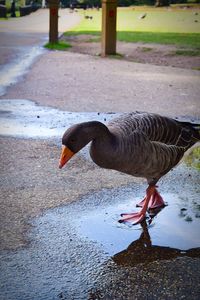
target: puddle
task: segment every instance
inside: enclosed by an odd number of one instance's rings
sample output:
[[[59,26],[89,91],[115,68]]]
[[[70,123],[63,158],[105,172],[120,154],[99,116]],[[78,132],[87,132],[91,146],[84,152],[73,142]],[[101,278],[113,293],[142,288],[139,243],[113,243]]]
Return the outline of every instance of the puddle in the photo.
[[[66,112],[55,108],[40,106],[34,102],[29,100],[0,100],[0,135],[9,136],[28,138],[46,138],[61,137],[65,129],[75,123],[88,121],[95,120],[103,122],[107,121],[118,114],[108,113],[86,112],[79,113],[81,112]]]
[[[23,56],[21,54],[20,57],[9,64],[7,64],[1,69],[0,74],[0,96],[4,95],[7,87],[17,82],[21,76],[25,74],[28,70],[31,65],[38,56],[42,54],[45,50],[43,47],[36,46],[34,47],[30,47],[29,51],[26,50],[26,51]]]
[[[191,202],[187,197],[187,203],[183,204],[183,200],[175,194],[162,194],[163,198],[169,204],[164,208],[155,216],[150,215],[143,227],[139,224],[134,226],[126,224],[120,224],[116,221],[120,218],[120,213],[136,211],[140,210],[135,205],[142,199],[133,197],[134,192],[131,193],[123,189],[115,198],[114,200],[111,194],[111,203],[113,199],[113,205],[106,206],[88,210],[86,214],[79,218],[77,222],[78,226],[79,234],[86,237],[90,240],[96,241],[101,244],[105,252],[111,256],[127,248],[131,243],[140,239],[142,232],[145,232],[151,236],[151,244],[163,247],[175,248],[180,250],[188,250],[188,249],[200,247],[200,236],[199,232],[200,220],[200,206],[196,203],[194,199]],[[120,197],[123,203],[115,204]],[[151,220],[151,226],[147,222]],[[123,199],[128,199],[125,203]],[[103,195],[104,198],[108,196]]]

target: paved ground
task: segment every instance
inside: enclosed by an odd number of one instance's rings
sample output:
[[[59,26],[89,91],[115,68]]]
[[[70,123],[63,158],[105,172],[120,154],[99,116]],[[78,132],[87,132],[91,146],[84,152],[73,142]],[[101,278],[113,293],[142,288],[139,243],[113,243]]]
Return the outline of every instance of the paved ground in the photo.
[[[184,116],[199,119],[200,115],[199,95],[200,91],[200,79],[198,71],[141,64],[108,58],[104,59],[98,57],[76,53],[68,52],[47,51],[38,58],[19,82],[7,88],[6,92],[0,99],[26,99],[33,100],[42,105],[58,107],[62,110],[75,111],[115,111],[120,112],[136,110],[152,111],[173,116]],[[105,188],[117,188],[132,183],[136,185],[144,181],[134,179],[116,172],[99,169],[82,155],[76,156],[63,173],[57,169],[60,147],[58,139],[37,140],[33,139],[17,139],[13,137],[1,137],[1,190],[1,249],[16,249],[21,246],[27,246],[27,237],[32,225],[32,217],[41,215],[46,209],[72,202],[76,202],[82,197]],[[104,299],[109,299],[109,292],[113,296],[118,286],[116,299],[155,299],[158,294],[160,299],[198,299],[198,278],[199,257],[168,260],[163,263],[157,262],[149,265],[140,265],[140,268],[119,268],[115,266],[110,266],[110,261],[106,262],[99,269],[99,262],[91,267],[93,271],[97,265],[98,276],[88,273],[87,266],[84,271],[86,276],[93,276],[98,283],[107,282]],[[40,11],[30,16],[30,18],[37,17],[37,23],[29,23],[29,16],[21,19],[17,30],[17,20],[13,20],[9,31],[6,27],[8,23],[3,22],[3,31],[0,36],[4,36],[5,48],[0,48],[4,56],[2,63],[6,69],[7,63],[15,63],[15,44],[17,40],[20,49],[28,50],[27,46],[40,45],[48,36],[46,30],[41,31],[45,11]],[[9,267],[6,277],[11,278],[5,289],[9,292],[9,285],[12,281],[13,271],[17,265],[14,256],[18,252],[3,252],[4,266],[8,263]],[[191,170],[190,187],[198,188],[199,174]],[[180,189],[184,189],[189,170],[185,169],[179,176]],[[67,264],[67,270],[80,263],[85,256],[80,255],[77,263],[76,256]],[[81,299],[73,289],[71,298],[65,298],[65,293],[56,296],[62,299]],[[83,241],[75,240],[73,249],[80,252]],[[29,264],[32,253],[31,249],[26,255],[27,263],[24,268]],[[19,288],[18,300],[27,299],[23,294]],[[27,23],[31,25],[33,35],[27,33]],[[122,282],[126,282],[126,298],[124,298],[124,288]],[[9,265],[7,254],[12,256],[12,263]],[[176,176],[169,175],[169,180],[176,180]],[[92,291],[90,296],[94,299],[96,291]],[[134,297],[131,296],[131,289],[134,285]],[[97,250],[95,261],[101,256]],[[147,286],[152,293],[148,297]],[[59,287],[60,292],[67,287]],[[13,39],[12,26],[16,39]],[[69,237],[68,245],[73,240]],[[85,247],[86,254],[90,248]],[[75,290],[80,287],[72,286]],[[63,253],[62,259],[66,259]],[[171,281],[171,273],[174,277]],[[36,233],[35,239],[39,238]]]
[[[11,87],[4,98],[19,99],[21,98],[34,100],[41,104],[53,106],[70,111],[110,111],[119,112],[140,110],[149,111],[176,116],[185,115],[196,116],[200,115],[199,95],[200,91],[200,83],[199,71],[146,65],[113,59],[103,59],[96,57],[76,53],[66,52],[51,52],[40,57],[26,76],[25,80],[22,81],[16,86]]]
[[[1,23],[0,32],[20,33],[41,33],[45,35],[48,34],[49,26],[49,10],[47,9],[41,9],[29,15],[22,18],[12,18],[8,20],[10,21],[5,20],[5,21],[1,20]],[[74,26],[80,18],[79,18],[78,14],[75,13],[71,14],[68,9],[60,9],[59,12],[59,17],[58,30],[60,34],[67,30],[68,29]]]
[[[49,19],[49,13],[48,9],[42,9],[22,18],[12,18],[8,20],[0,20],[0,37],[1,41],[0,50],[0,65],[4,65],[9,63],[13,60],[20,56],[26,55],[29,50],[30,52],[30,47],[41,45],[48,41]],[[59,24],[58,28],[59,34],[61,34],[68,29],[74,26],[78,22],[79,18],[76,13],[72,14],[67,9],[59,10]]]

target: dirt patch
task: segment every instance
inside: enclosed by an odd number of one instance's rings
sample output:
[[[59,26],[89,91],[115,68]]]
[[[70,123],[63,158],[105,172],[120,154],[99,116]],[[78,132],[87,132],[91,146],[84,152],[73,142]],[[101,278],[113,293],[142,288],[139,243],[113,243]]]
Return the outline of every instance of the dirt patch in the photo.
[[[153,44],[137,43],[117,42],[117,51],[118,55],[115,57],[117,58],[135,62],[144,63],[163,66],[168,66],[200,70],[200,55],[190,55],[187,47],[186,49],[178,47],[174,45],[167,45]],[[94,55],[100,55],[101,51],[101,44],[98,37],[90,35],[81,35],[77,36],[62,36],[61,39],[63,41],[69,42],[72,46],[69,51],[85,54]],[[187,50],[188,54],[182,55],[176,55],[177,50],[181,50],[182,52]]]

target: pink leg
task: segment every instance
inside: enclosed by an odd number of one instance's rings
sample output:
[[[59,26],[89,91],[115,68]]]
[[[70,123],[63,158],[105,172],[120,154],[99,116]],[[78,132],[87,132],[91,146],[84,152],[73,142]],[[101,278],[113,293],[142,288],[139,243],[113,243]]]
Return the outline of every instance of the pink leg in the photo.
[[[146,213],[149,203],[150,199],[151,199],[154,192],[155,188],[154,186],[149,186],[146,191],[146,197],[145,197],[143,206],[141,210],[137,213],[124,214],[120,215],[123,217],[119,220],[120,223],[125,222],[131,222],[132,224],[136,224],[140,223],[145,219]]]

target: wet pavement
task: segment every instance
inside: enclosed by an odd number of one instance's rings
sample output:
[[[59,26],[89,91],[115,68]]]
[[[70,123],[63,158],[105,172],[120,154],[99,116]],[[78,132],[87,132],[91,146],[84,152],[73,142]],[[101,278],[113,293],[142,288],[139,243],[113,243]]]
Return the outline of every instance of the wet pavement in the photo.
[[[118,114],[114,113],[86,112],[69,112],[49,107],[39,106],[34,102],[29,100],[15,99],[15,101],[6,99],[4,101],[3,98],[0,102],[0,135],[5,136],[9,136],[29,138],[46,138],[61,137],[65,129],[69,127],[78,121],[83,122],[94,120],[106,122]]]

